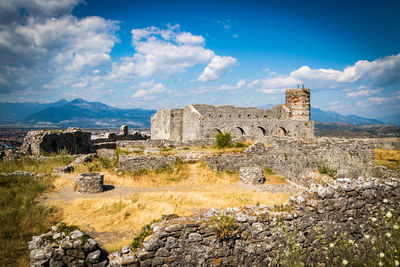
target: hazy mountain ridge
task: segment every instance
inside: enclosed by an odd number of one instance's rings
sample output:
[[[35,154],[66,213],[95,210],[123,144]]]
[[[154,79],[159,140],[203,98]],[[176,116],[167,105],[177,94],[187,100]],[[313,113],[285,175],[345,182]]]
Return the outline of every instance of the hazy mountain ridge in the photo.
[[[28,116],[22,121],[26,124],[38,127],[64,127],[73,126],[91,128],[114,127],[118,127],[122,124],[126,124],[132,127],[141,128],[150,128],[150,117],[156,112],[155,110],[135,109],[121,109],[112,107],[99,102],[89,102],[78,98],[62,106],[48,108]]]

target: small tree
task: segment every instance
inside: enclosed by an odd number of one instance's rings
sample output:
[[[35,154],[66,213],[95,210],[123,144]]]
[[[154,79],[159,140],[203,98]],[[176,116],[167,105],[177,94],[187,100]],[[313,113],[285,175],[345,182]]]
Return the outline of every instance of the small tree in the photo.
[[[230,133],[218,133],[216,136],[216,146],[219,148],[231,147],[232,145],[231,137]]]

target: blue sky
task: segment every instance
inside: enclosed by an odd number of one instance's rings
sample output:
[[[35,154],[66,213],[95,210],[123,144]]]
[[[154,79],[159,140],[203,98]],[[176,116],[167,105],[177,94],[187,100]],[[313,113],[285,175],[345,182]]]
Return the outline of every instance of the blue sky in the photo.
[[[303,84],[312,91],[312,106],[345,114],[354,114],[373,118],[400,113],[400,1],[171,1],[29,0],[1,0],[0,6],[0,101],[20,102],[27,101],[52,102],[63,98],[69,100],[80,97],[90,101],[99,101],[114,106],[123,107],[160,108],[181,107],[190,103],[228,104],[240,106],[261,106],[267,104],[279,104],[284,102],[284,89]]]

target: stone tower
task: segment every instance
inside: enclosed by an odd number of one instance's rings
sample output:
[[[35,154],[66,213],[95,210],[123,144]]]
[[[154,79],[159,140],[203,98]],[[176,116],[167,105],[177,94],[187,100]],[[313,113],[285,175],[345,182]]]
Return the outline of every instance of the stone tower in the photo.
[[[286,92],[286,105],[291,111],[291,119],[293,120],[302,121],[306,121],[310,120],[310,90],[308,89],[287,89]]]

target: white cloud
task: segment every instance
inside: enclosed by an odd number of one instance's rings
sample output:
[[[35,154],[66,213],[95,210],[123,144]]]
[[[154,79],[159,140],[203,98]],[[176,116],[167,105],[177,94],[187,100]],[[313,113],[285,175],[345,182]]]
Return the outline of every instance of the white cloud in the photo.
[[[131,89],[136,90],[137,90],[131,97],[131,98],[136,99],[150,100],[155,99],[156,95],[161,93],[166,92],[166,90],[165,86],[161,83],[154,83],[154,80],[150,80],[152,81],[144,82],[140,83],[131,87]]]
[[[239,38],[239,35],[238,34],[234,34],[233,33],[232,38]]]
[[[396,102],[400,99],[400,95],[395,95],[397,96],[385,97],[369,97],[368,100],[377,104],[381,104],[385,102],[387,102],[396,101]]]
[[[198,78],[199,81],[206,82],[211,80],[215,80],[217,79],[225,73],[226,69],[234,66],[237,65],[237,61],[235,58],[228,56],[214,56],[214,57],[211,61],[205,68],[203,72]]]
[[[176,38],[178,42],[178,43],[182,44],[191,45],[198,45],[203,46],[205,42],[205,40],[201,35],[199,36],[194,35],[188,32],[184,32],[182,33],[177,35]]]
[[[204,48],[205,40],[201,35],[194,35],[188,32],[178,33],[179,25],[169,26],[165,31],[153,26],[140,29],[134,29],[131,31],[132,35],[132,44],[135,50],[133,57],[129,58],[124,58],[119,64],[114,63],[111,77],[122,77],[127,78],[124,74],[131,76],[136,75],[142,77],[148,77],[154,75],[168,76],[186,71],[186,69],[195,65],[208,63],[215,55],[213,51]]]
[[[347,93],[345,97],[348,98],[364,96],[369,96],[380,92],[384,89],[383,88],[379,88],[379,89],[372,90],[368,89],[365,89],[357,91]]]
[[[292,77],[287,76],[283,75],[284,76],[279,76],[271,78],[268,78],[261,80],[261,91],[267,94],[269,94],[281,92],[285,91],[285,89],[290,88],[292,88],[301,83],[302,82]]]
[[[236,90],[242,88],[246,83],[245,81],[241,80],[242,81],[238,81],[236,85],[232,86],[227,84],[224,84],[219,87],[219,90]]]
[[[253,81],[248,84],[247,88],[251,88],[258,84],[259,84],[260,80],[258,79],[257,79]]]
[[[312,69],[307,66],[304,66],[290,73],[290,77],[292,77],[303,81],[303,83],[310,84],[317,88],[321,88],[334,85],[336,87],[344,84],[360,82],[367,82],[373,85],[386,85],[394,83],[400,80],[400,54],[399,54],[377,59],[371,62],[366,60],[357,61],[353,66],[346,67],[343,71],[331,69]]]

